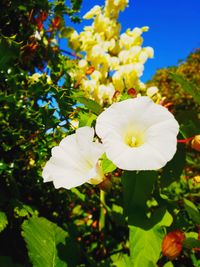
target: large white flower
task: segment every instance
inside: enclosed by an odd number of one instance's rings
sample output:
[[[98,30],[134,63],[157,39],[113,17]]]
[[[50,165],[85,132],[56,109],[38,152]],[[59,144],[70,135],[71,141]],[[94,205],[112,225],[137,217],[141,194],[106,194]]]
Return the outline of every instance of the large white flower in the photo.
[[[59,146],[52,148],[52,156],[45,166],[42,175],[45,182],[53,181],[55,188],[63,187],[69,189],[81,185],[86,182],[90,183],[95,184],[102,182],[103,178],[103,174],[98,163],[98,161],[102,154],[104,153],[102,144],[93,141],[94,135],[94,129],[86,126],[81,128],[77,129],[75,134],[70,135],[65,138],[60,142]]]
[[[155,170],[164,166],[174,155],[176,151],[177,141],[176,137],[178,133],[179,126],[173,115],[164,107],[155,103],[148,97],[143,96],[134,99],[130,99],[113,104],[102,113],[101,113],[97,119],[96,129],[97,135],[101,138],[104,145],[107,156],[118,167],[125,170]]]

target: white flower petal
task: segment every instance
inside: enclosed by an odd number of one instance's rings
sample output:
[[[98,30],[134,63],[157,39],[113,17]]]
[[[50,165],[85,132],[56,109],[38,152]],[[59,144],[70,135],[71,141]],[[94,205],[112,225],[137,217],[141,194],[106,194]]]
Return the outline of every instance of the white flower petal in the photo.
[[[101,138],[104,145],[107,156],[119,168],[127,170],[154,170],[162,167],[175,155],[177,142],[176,138],[179,128],[178,124],[173,115],[165,108],[156,104],[149,97],[141,97],[133,99],[129,99],[112,105],[97,117],[96,131],[99,137]]]
[[[97,176],[99,180],[99,182],[103,180],[103,177],[99,177],[99,172],[97,169],[97,164],[99,159],[104,152],[102,144],[93,142],[94,133],[94,129],[87,127],[82,127],[77,130],[76,133],[68,136],[61,141],[59,146],[52,148],[52,156],[45,166],[42,174],[44,182],[53,181],[55,188],[63,187],[69,189],[80,185],[86,182],[90,182],[91,179]]]

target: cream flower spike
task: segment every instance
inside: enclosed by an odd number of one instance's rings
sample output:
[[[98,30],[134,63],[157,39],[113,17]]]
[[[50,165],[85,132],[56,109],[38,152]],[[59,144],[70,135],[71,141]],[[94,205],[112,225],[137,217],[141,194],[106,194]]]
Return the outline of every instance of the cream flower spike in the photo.
[[[87,127],[82,127],[76,130],[76,133],[68,136],[63,139],[58,146],[52,148],[52,155],[50,159],[46,164],[43,170],[42,175],[45,182],[53,181],[55,188],[59,188],[62,187],[68,189],[79,186],[87,182],[93,184],[97,184],[103,181],[104,177],[98,162],[99,159],[104,152],[102,143],[93,142],[94,134],[94,129],[86,126]]]
[[[133,99],[130,99],[113,104],[102,113],[101,113],[97,119],[96,128],[97,135],[101,138],[108,158],[118,167],[125,170],[156,170],[161,168],[169,161],[170,161],[176,152],[177,142],[176,138],[179,130],[179,126],[173,115],[164,107],[155,103],[148,97],[144,96]]]
[[[85,19],[91,19],[95,16],[100,14],[101,12],[101,7],[97,5],[96,5],[82,17]]]

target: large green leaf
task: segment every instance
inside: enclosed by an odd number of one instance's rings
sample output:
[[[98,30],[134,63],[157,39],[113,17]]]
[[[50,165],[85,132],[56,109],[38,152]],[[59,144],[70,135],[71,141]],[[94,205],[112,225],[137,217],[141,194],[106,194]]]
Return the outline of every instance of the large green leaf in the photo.
[[[130,253],[132,264],[131,266],[134,267],[144,266],[147,267],[155,267],[157,266],[156,262],[158,261],[161,251],[161,245],[164,234],[161,227],[157,226],[156,226],[151,229],[147,231],[144,230],[138,227],[131,226],[130,229]]]
[[[58,249],[60,245],[65,245],[65,241],[69,234],[55,224],[51,222],[44,218],[34,217],[29,220],[25,221],[22,226],[22,234],[26,242],[30,259],[34,267],[65,267],[69,265],[65,262],[59,258],[59,251]],[[64,253],[68,253],[67,249]]]
[[[197,103],[200,104],[200,91],[198,86],[194,84],[190,81],[187,81],[184,77],[184,76],[179,74],[171,73],[170,75],[176,82],[180,84],[183,90],[192,96]]]
[[[8,222],[6,214],[4,212],[0,211],[0,232],[3,231],[6,226],[7,226]]]
[[[157,172],[153,171],[141,171],[139,172],[125,172],[122,177],[123,190],[124,198],[124,212],[127,217],[128,215],[128,223],[131,225],[137,226],[147,230],[151,228],[156,224],[161,221],[166,211],[165,207],[160,206],[152,213],[150,218],[146,216],[149,211],[146,203],[151,197],[154,188],[154,184],[157,178]]]

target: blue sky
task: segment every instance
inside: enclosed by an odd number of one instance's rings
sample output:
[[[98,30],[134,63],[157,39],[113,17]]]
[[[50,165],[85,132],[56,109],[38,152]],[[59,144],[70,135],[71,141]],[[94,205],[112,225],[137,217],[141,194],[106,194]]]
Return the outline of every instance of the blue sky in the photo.
[[[146,81],[151,78],[155,71],[159,68],[176,65],[179,60],[184,60],[189,53],[194,49],[200,46],[200,0],[129,0],[129,7],[125,9],[125,11],[120,14],[119,21],[122,25],[122,33],[128,28],[131,28],[145,26],[149,26],[150,28],[149,32],[143,34],[144,40],[144,46],[153,46],[155,53],[154,59],[150,59],[145,65],[145,71],[142,80]],[[95,5],[104,5],[104,0],[83,0],[81,11],[81,15],[83,15],[91,8]],[[78,32],[82,30],[84,26],[90,24],[92,20],[88,21],[84,20],[80,25],[76,24],[75,27]]]

